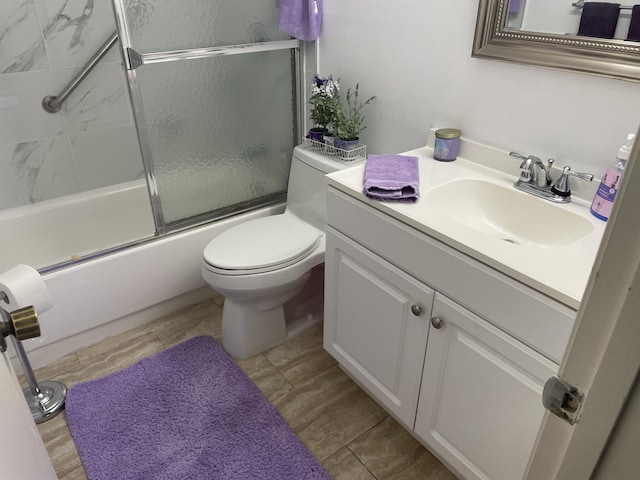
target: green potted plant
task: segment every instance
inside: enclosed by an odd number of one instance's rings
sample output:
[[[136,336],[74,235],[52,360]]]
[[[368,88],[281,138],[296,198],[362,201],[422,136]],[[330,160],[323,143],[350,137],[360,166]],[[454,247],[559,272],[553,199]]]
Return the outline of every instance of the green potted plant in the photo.
[[[339,82],[333,80],[331,75],[326,78],[322,78],[315,74],[312,86],[312,92],[308,103],[311,105],[310,112],[310,117],[314,125],[307,134],[307,138],[322,142],[324,141],[324,134],[328,133],[330,126],[335,122],[336,112],[339,108],[339,98],[338,94],[339,88]]]
[[[373,96],[364,101],[359,100],[359,84],[356,84],[355,90],[348,89],[347,92],[345,102],[340,104],[340,108],[337,108],[335,118],[335,133],[337,137],[335,141],[335,146],[344,150],[350,150],[356,148],[359,142],[360,133],[367,127],[364,124],[365,117],[362,112],[363,108],[377,97]]]

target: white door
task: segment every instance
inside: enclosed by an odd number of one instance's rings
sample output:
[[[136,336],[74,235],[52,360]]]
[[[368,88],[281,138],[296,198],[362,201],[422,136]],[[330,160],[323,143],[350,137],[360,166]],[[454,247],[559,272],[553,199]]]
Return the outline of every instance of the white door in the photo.
[[[1,353],[0,360],[0,478],[15,480],[57,480],[56,475],[29,409],[14,371],[8,357],[8,353]]]
[[[595,262],[568,348],[560,367],[559,376],[585,393],[585,399],[578,422],[572,426],[555,416],[547,413],[529,467],[527,480],[585,480],[599,477],[595,470],[603,453],[610,460],[609,452],[605,450],[608,439],[615,440],[619,433],[613,429],[640,368],[640,223],[638,219],[638,206],[640,202],[640,140],[633,149],[618,196]],[[627,469],[628,478],[638,478],[638,472]],[[624,472],[624,464],[633,463],[632,458],[619,461]]]

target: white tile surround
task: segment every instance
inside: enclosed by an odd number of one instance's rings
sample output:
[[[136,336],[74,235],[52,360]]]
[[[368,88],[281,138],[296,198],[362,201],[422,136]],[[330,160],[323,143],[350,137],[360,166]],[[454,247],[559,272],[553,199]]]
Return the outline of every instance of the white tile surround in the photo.
[[[44,96],[58,94],[73,76],[108,38],[116,28],[110,0],[3,0],[0,4],[0,210],[141,178],[143,171],[126,85],[117,45],[107,54],[56,114],[47,113],[40,105]]]

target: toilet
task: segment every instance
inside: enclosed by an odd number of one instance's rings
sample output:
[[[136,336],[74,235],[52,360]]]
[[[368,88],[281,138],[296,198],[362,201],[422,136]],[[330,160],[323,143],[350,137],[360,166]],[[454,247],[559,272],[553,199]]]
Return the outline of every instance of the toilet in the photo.
[[[326,197],[325,175],[353,165],[356,162],[342,163],[297,145],[294,149],[289,178],[286,211],[281,214],[250,220],[226,230],[211,240],[204,250],[201,272],[205,281],[225,297],[222,320],[222,345],[229,354],[236,358],[244,359],[274,346],[322,319],[323,285],[323,269],[325,249]]]

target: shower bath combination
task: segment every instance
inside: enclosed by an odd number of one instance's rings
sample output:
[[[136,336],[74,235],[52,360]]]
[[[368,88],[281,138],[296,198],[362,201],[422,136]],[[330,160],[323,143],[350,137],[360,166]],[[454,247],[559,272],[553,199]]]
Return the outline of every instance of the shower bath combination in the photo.
[[[80,15],[70,6],[42,8],[42,31],[25,41],[24,49],[36,41],[44,41],[43,55],[50,70],[32,70],[19,64],[18,47],[13,62],[0,77],[0,86],[5,79],[18,110],[2,112],[9,123],[16,114],[15,128],[5,132],[0,141],[6,147],[0,171],[12,185],[0,193],[0,224],[12,227],[24,216],[32,220],[31,209],[49,209],[51,216],[68,217],[76,212],[76,204],[67,209],[66,203],[92,202],[108,196],[114,211],[102,211],[94,218],[84,211],[77,222],[75,240],[51,238],[49,245],[68,249],[47,256],[48,245],[35,245],[29,238],[5,238],[17,246],[28,242],[36,259],[26,254],[1,267],[9,268],[16,263],[30,264],[44,273],[170,233],[284,202],[291,153],[298,139],[299,112],[304,108],[300,93],[301,63],[300,43],[278,29],[278,5],[268,3],[257,7],[248,0],[237,2],[191,0],[177,4],[152,0],[101,0]],[[31,77],[40,85],[52,78],[66,80],[40,98],[43,109],[22,112],[22,105],[32,104]],[[140,220],[119,221],[120,214],[133,208],[144,215],[145,232],[136,227]],[[128,193],[135,185],[144,184],[148,194],[146,198]],[[14,74],[28,74],[24,87],[15,88]],[[128,201],[142,203],[126,205],[115,199],[121,193]],[[103,231],[104,241],[93,238],[96,231]],[[37,24],[36,11],[26,21]],[[71,41],[82,33],[84,42]],[[78,245],[83,236],[92,241]],[[19,229],[27,234],[32,224]]]
[[[79,73],[75,78],[70,70],[56,72],[56,62],[49,60],[53,74],[64,81],[51,87],[44,103],[61,110],[30,112],[29,124],[65,122],[80,108],[89,113],[92,106],[82,103],[98,90],[107,92],[105,73],[117,66],[127,90],[120,97],[135,120],[135,156],[101,153],[100,148],[125,143],[110,134],[119,132],[120,126],[84,124],[82,134],[97,140],[87,150],[99,158],[97,174],[119,170],[123,164],[138,163],[142,172],[110,185],[91,188],[59,197],[26,196],[23,204],[0,203],[0,244],[6,241],[13,258],[0,258],[0,272],[18,263],[30,264],[42,274],[55,300],[55,308],[46,314],[40,339],[23,341],[35,368],[74,350],[77,345],[95,341],[96,330],[102,335],[114,334],[145,322],[138,312],[155,307],[155,314],[209,298],[210,292],[199,271],[204,246],[221,232],[246,220],[283,212],[293,147],[299,142],[300,121],[304,107],[304,74],[301,43],[278,29],[278,6],[270,2],[257,7],[252,1],[189,0],[187,5],[156,1],[108,0],[95,3],[93,11],[72,23],[60,21],[78,14],[67,7],[39,13],[46,31],[56,31],[58,41],[82,25],[85,51],[66,52],[72,60],[92,58],[90,69],[83,69],[84,61],[72,65]],[[61,152],[57,145],[75,146],[74,131],[53,139],[53,148],[44,142],[35,152]],[[100,110],[112,98],[103,98],[91,117],[117,117],[113,112]],[[122,277],[139,286],[134,299],[122,285]],[[38,32],[46,44],[45,56],[55,51],[47,32]],[[15,91],[19,105],[26,105],[31,94]],[[15,138],[16,151],[28,151],[20,138]],[[77,314],[90,304],[91,317]],[[72,152],[79,169],[89,168]],[[50,25],[64,25],[69,31],[55,30]],[[27,75],[46,75],[48,70],[41,70]],[[145,287],[153,277],[153,289]],[[48,157],[41,165],[53,164]],[[48,13],[60,16],[46,19]]]

